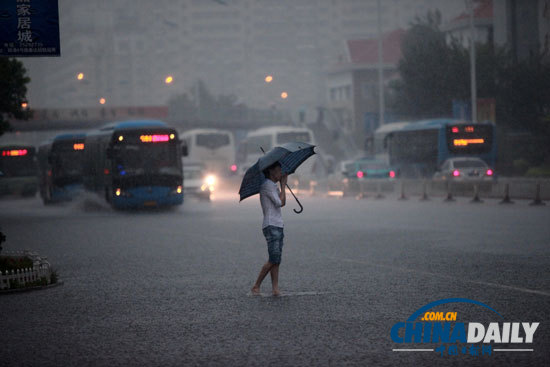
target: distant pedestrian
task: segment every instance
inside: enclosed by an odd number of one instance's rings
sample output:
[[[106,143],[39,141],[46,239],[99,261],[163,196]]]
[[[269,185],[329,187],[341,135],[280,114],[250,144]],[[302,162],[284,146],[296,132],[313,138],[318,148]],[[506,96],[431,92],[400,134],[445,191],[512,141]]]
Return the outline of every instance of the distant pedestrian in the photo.
[[[260,201],[264,217],[262,225],[262,230],[267,242],[269,260],[264,264],[252,289],[252,294],[256,295],[260,293],[260,287],[262,282],[268,273],[271,273],[272,289],[272,294],[276,296],[280,295],[278,284],[279,266],[281,262],[284,235],[283,230],[283,221],[281,211],[286,202],[286,194],[285,189],[288,175],[282,173],[281,167],[280,163],[276,162],[263,171],[266,178],[260,189]],[[276,182],[280,182],[280,189],[279,191]]]

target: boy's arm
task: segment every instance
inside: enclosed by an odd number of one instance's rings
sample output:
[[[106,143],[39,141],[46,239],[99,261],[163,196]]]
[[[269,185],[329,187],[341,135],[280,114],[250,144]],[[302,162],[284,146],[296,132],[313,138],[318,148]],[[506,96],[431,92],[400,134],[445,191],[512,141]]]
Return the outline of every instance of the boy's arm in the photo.
[[[281,196],[277,191],[276,186],[275,189],[274,189],[266,187],[262,187],[260,194],[263,195],[267,196],[273,203],[276,207],[281,207],[285,204],[282,203]]]
[[[283,175],[280,182],[281,190],[279,196],[281,203],[281,207],[284,207],[286,203],[286,186],[288,175],[286,174],[284,175]]]

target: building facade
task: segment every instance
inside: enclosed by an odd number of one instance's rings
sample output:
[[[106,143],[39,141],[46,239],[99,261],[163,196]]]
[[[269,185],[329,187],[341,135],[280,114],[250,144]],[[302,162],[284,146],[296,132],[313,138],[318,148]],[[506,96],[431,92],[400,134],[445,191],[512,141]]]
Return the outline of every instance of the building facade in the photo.
[[[191,93],[198,80],[203,80],[213,94],[236,95],[240,102],[254,108],[276,108],[293,110],[296,117],[302,111],[310,121],[316,108],[325,102],[325,71],[341,57],[342,44],[347,40],[374,36],[377,31],[377,0],[371,0],[157,0],[127,0],[111,1],[59,0],[61,48],[61,58],[23,59],[32,79],[29,90],[30,107],[56,108],[96,106],[102,101],[109,106],[140,106],[165,105],[172,96],[183,93]],[[456,0],[383,0],[381,13],[384,31],[406,26],[417,16],[423,16],[429,9],[441,8],[444,14],[455,14]],[[273,75],[270,83],[265,82],[266,75]],[[287,99],[280,98],[282,91],[287,93]],[[168,76],[172,77],[172,83],[165,83]]]

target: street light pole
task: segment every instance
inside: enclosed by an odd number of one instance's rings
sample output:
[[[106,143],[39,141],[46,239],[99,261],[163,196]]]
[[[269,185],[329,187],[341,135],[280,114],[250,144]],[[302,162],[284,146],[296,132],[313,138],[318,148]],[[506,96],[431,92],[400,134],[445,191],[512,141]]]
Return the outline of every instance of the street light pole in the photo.
[[[378,69],[379,99],[379,126],[384,125],[385,121],[385,106],[384,93],[383,70],[383,51],[381,23],[381,0],[377,0],[377,16],[378,20],[377,24],[378,32]]]
[[[466,4],[468,8],[469,12],[470,28],[470,68],[471,90],[471,111],[472,115],[471,118],[472,122],[477,122],[477,99],[476,76],[476,64],[475,41],[474,16],[474,11],[473,0],[466,0]]]

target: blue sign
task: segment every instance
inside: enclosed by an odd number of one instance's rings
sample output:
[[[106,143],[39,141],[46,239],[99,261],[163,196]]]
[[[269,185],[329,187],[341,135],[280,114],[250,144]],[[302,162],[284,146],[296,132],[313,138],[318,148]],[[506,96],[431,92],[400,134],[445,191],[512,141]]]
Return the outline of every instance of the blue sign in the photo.
[[[0,3],[0,56],[22,57],[43,56],[60,56],[59,18],[58,11],[58,0],[2,0]]]

